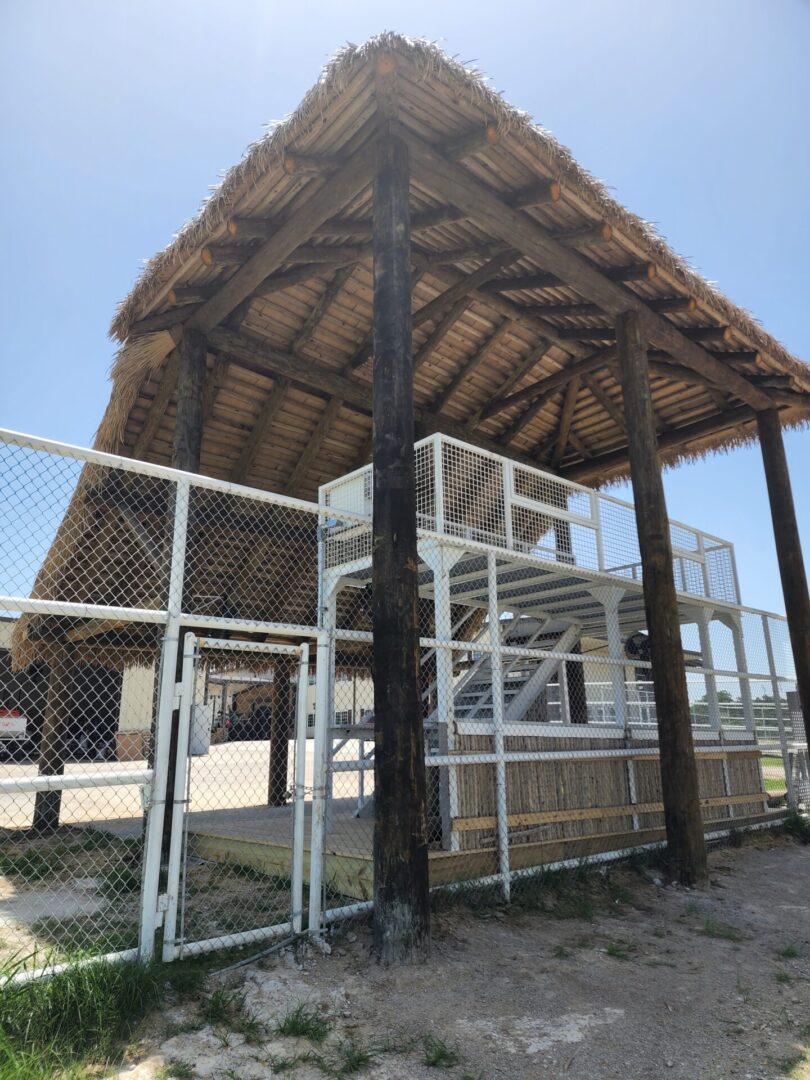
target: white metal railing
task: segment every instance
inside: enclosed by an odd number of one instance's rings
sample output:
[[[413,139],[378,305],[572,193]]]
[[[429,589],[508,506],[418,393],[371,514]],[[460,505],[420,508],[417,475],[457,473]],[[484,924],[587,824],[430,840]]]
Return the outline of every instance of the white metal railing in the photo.
[[[426,532],[461,539],[635,581],[642,579],[633,504],[437,433],[415,444],[418,524]],[[741,601],[732,544],[699,529],[671,520],[670,527],[677,587],[680,592],[736,604]],[[324,485],[319,493],[322,507],[370,518],[372,499],[371,464]],[[344,545],[348,539],[344,529],[339,538]]]

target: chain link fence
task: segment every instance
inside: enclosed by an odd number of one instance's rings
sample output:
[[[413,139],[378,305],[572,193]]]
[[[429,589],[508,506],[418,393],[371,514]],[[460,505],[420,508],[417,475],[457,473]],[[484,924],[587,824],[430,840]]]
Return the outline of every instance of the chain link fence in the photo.
[[[375,722],[372,668],[370,469],[361,470],[322,488],[319,505],[3,431],[0,446],[0,932],[4,954],[30,952],[32,966],[88,955],[151,956],[157,946],[165,959],[307,931],[369,910],[373,892]],[[425,826],[433,887],[452,890],[468,883],[508,896],[544,866],[610,855],[663,838],[655,707],[632,507],[439,436],[417,446],[420,679],[428,799]],[[807,748],[784,619],[740,607],[731,545],[673,523],[690,699],[706,827],[721,829],[765,818],[765,791],[799,805],[808,801]]]

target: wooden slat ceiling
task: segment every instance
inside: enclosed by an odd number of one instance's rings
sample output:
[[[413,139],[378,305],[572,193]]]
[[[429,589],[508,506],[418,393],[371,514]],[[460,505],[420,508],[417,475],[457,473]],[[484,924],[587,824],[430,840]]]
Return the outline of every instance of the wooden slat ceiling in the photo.
[[[353,169],[363,180],[341,207],[323,222],[317,210],[367,152],[382,118],[394,121],[411,146],[415,387],[418,433],[442,430],[587,483],[601,483],[626,472],[626,436],[613,348],[613,318],[622,305],[642,304],[651,342],[651,385],[663,454],[672,461],[751,437],[754,408],[779,407],[784,424],[801,423],[810,408],[810,371],[652,238],[544,136],[534,133],[481,83],[480,93],[461,92],[471,77],[439,53],[426,65],[424,46],[388,36],[345,59],[340,79],[333,70],[314,117],[291,124],[251,173],[225,182],[218,203],[150,266],[114,325],[124,344],[98,446],[170,464],[175,410],[173,349],[186,324],[204,328],[210,338],[201,470],[206,474],[310,498],[319,484],[363,464],[371,446],[371,177]],[[281,262],[269,258],[288,233],[297,241]]]

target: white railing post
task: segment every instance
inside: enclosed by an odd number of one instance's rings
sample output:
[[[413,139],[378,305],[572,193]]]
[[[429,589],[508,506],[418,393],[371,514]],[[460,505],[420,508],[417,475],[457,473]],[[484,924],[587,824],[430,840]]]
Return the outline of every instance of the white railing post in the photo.
[[[315,721],[313,757],[313,786],[310,853],[308,929],[310,936],[319,936],[321,931],[323,904],[323,870],[326,821],[327,761],[330,722],[329,695],[332,655],[332,634],[325,630],[319,633],[317,643]]]
[[[781,694],[767,615],[763,614],[761,616],[774,703],[775,714],[786,781],[787,803],[789,807],[796,809],[797,803],[790,752],[787,739],[781,702]]]
[[[293,837],[291,892],[292,929],[295,934],[302,931],[303,904],[305,818],[306,743],[307,737],[307,704],[309,661],[309,644],[305,643],[301,645],[300,655],[296,707],[295,740]]]
[[[451,602],[450,597],[450,571],[462,554],[462,550],[437,542],[425,540],[418,542],[419,557],[431,569],[433,576],[434,631],[437,643],[435,655],[436,671],[437,720],[441,753],[447,754],[453,751],[455,738],[454,733],[455,689],[453,677],[453,652],[442,644],[452,640]],[[440,774],[440,799],[443,837],[448,838],[450,850],[458,850],[460,846],[459,834],[452,827],[453,819],[458,816],[457,769],[449,768],[445,774]]]
[[[594,522],[597,556],[597,570],[604,571],[606,567],[604,548],[604,538],[602,528],[601,517],[600,498],[597,492],[592,492],[590,496],[591,508],[591,516]]]
[[[182,476],[175,483],[174,515],[167,595],[167,619],[161,653],[153,751],[154,771],[149,797],[143,857],[139,945],[139,958],[145,962],[153,958],[158,914],[158,900],[172,721],[183,592],[190,492],[190,480]]]
[[[720,716],[716,677],[714,673],[715,667],[711,639],[711,624],[713,609],[701,606],[696,609],[696,621],[698,629],[702,664],[706,689],[707,709],[709,729],[716,732],[720,731]]]
[[[442,535],[445,531],[445,516],[444,497],[442,437],[438,434],[433,436],[432,442],[433,466],[434,502],[435,532]]]
[[[503,674],[501,647],[500,614],[498,602],[497,558],[494,552],[488,552],[488,610],[489,638],[492,649],[490,655],[492,709],[493,715],[493,749],[496,756],[495,770],[496,786],[496,813],[500,877],[504,899],[509,902],[511,893],[511,884],[508,821],[507,775],[505,756]]]
[[[163,962],[168,962],[180,955],[182,945],[178,949],[177,938],[177,922],[186,819],[191,720],[195,694],[195,655],[197,639],[193,633],[187,632],[184,639],[182,675],[180,689],[177,747],[175,767],[173,809],[171,822],[170,843],[167,871],[167,899],[162,956]]]

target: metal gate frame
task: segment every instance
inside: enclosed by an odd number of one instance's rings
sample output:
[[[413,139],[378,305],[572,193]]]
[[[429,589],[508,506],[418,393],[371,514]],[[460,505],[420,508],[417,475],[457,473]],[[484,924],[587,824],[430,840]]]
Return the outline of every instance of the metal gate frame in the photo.
[[[174,782],[174,793],[166,892],[161,896],[159,906],[165,911],[162,956],[164,962],[226,948],[300,934],[302,929],[305,823],[306,705],[309,665],[309,645],[305,642],[298,646],[200,637],[189,631],[184,638],[182,676],[179,686],[179,711],[178,744],[185,751],[177,754]],[[183,870],[187,849],[187,823],[190,810],[188,795],[190,774],[192,716],[197,668],[203,649],[235,652],[290,655],[299,657],[294,739],[295,751],[290,919],[283,922],[250,930],[219,935],[213,938],[191,942],[185,941],[182,934],[182,908]],[[181,927],[181,933],[178,938],[178,921]]]

